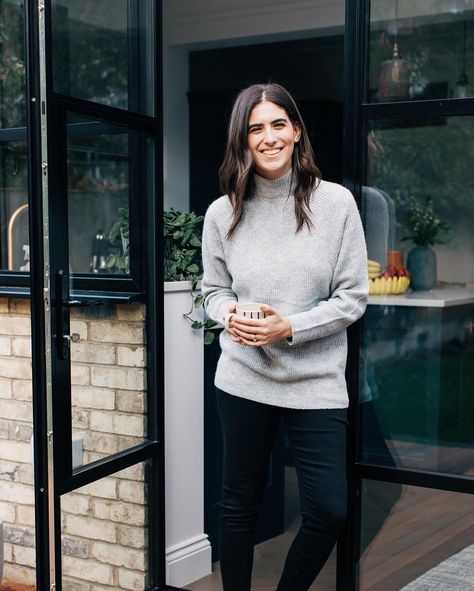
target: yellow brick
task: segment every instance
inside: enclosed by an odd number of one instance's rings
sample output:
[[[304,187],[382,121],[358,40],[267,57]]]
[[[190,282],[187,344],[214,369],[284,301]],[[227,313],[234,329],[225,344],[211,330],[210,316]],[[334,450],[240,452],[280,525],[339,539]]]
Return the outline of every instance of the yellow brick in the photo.
[[[91,367],[91,384],[94,386],[101,386],[109,388],[119,388],[123,390],[143,390],[145,375],[143,370],[136,368],[106,367]]]
[[[31,315],[31,309],[30,300],[26,298],[20,298],[16,299],[10,299],[10,313],[14,314]]]
[[[137,321],[144,320],[146,308],[145,304],[136,302],[131,304],[117,304],[116,307],[117,318],[120,320],[133,321]]]
[[[11,347],[11,343],[10,338],[6,337],[0,337],[0,356],[10,356],[12,348]]]
[[[31,360],[27,359],[23,359],[10,357],[4,357],[0,359],[0,377],[14,378],[23,379],[31,379],[32,372],[31,367]]]
[[[15,315],[10,315],[6,316],[0,316],[0,334],[6,335],[19,336],[31,336],[31,325],[29,317]]]
[[[135,323],[131,324],[125,323],[99,322],[91,323],[90,330],[90,337],[91,341],[100,342],[131,344],[142,344],[144,341],[144,327],[140,324]]]

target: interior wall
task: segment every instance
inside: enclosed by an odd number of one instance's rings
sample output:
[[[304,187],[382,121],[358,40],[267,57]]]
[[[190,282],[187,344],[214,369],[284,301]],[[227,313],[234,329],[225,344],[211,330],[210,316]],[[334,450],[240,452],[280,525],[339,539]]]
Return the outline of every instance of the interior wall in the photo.
[[[343,33],[345,6],[344,0],[261,0],[258,4],[251,0],[203,0],[199,3],[194,0],[163,0],[164,34],[164,154],[165,208],[189,210],[189,172],[190,168],[189,151],[189,112],[187,94],[190,88],[189,71],[189,53],[221,47],[233,48],[240,46],[241,50],[232,55],[232,64],[217,61],[209,71],[209,77],[201,81],[201,87],[205,85],[216,90],[224,83],[229,87],[241,57],[245,54],[245,45],[269,43],[291,39],[313,38]],[[331,84],[336,83],[334,78],[339,72],[327,70],[319,90],[332,94]],[[275,65],[287,68],[294,56],[283,53]],[[298,81],[299,86],[316,84],[309,67],[307,79]],[[197,89],[199,81],[193,80],[193,88]],[[239,88],[234,79],[233,87]]]

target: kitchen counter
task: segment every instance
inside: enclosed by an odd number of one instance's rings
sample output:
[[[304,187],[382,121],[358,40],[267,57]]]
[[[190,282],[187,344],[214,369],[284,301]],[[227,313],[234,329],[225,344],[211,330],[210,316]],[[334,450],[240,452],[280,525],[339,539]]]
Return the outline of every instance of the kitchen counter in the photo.
[[[462,305],[474,304],[474,288],[452,287],[446,287],[444,288],[437,288],[427,291],[414,291],[408,290],[406,293],[398,295],[370,295],[368,301],[369,305],[397,306],[424,307],[443,308]]]

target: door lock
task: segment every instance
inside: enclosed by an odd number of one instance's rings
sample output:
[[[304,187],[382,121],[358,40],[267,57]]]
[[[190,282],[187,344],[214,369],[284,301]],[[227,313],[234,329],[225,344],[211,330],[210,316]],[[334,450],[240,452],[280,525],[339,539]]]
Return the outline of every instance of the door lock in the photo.
[[[63,337],[65,344],[70,345],[71,342],[76,343],[80,342],[81,336],[79,333],[73,333],[70,335],[63,335]]]

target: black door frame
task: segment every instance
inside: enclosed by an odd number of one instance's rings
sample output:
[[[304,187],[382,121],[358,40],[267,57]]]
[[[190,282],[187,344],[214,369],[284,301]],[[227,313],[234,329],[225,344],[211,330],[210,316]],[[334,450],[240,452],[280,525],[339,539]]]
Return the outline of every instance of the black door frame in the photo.
[[[364,137],[364,126],[367,120],[420,118],[474,115],[474,98],[413,101],[384,103],[366,103],[364,95],[367,67],[370,8],[370,0],[346,0],[345,49],[345,88],[343,154],[343,184],[352,191],[360,208],[365,166],[366,144]],[[345,530],[338,544],[337,591],[354,591],[359,588],[356,573],[360,555],[361,519],[361,488],[363,479],[463,493],[474,494],[474,478],[465,476],[369,464],[359,460],[362,434],[361,430],[360,409],[358,402],[359,374],[359,354],[361,343],[361,321],[350,330],[347,378],[350,401],[350,422],[348,454],[349,464],[349,519]]]
[[[151,15],[147,14],[156,50],[153,76],[155,84],[155,118],[53,93],[52,84],[51,0],[31,0],[25,3],[25,31],[27,54],[28,178],[30,216],[31,270],[30,282],[31,298],[34,459],[37,590],[62,589],[61,563],[60,499],[61,495],[142,461],[148,461],[146,480],[148,495],[149,590],[161,591],[174,588],[166,586],[164,478],[164,366],[162,247],[162,150],[161,2],[150,2]],[[70,390],[69,367],[59,361],[55,352],[62,335],[55,337],[58,321],[58,302],[64,303],[56,278],[58,268],[68,269],[67,258],[66,209],[57,198],[58,194],[66,195],[66,112],[80,114],[144,133],[154,140],[153,162],[148,161],[153,179],[146,206],[148,214],[146,288],[141,295],[147,306],[147,410],[148,441],[73,472],[71,464],[71,423],[63,418],[70,415],[70,399],[64,395],[64,388]],[[119,289],[123,283],[130,291],[137,291],[130,281],[113,283],[112,289]],[[130,301],[130,296],[116,293],[116,301]],[[48,201],[48,190],[57,195]],[[129,15],[136,14],[132,1]],[[42,132],[45,115],[49,123]],[[45,234],[45,213],[49,216]],[[62,396],[57,395],[62,384]],[[46,153],[46,138],[49,143]]]

